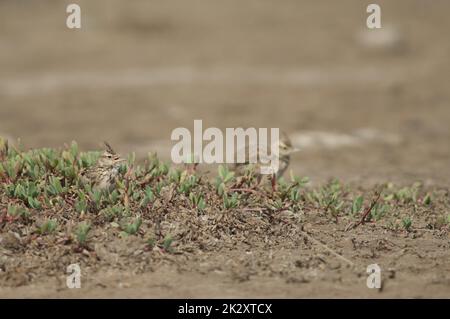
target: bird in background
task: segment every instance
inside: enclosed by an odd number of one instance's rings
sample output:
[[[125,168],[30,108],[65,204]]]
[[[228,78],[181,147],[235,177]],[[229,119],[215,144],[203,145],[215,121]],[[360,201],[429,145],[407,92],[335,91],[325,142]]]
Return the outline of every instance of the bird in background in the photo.
[[[261,166],[265,164],[260,163],[271,159],[274,155],[270,154],[267,158],[267,152],[259,152],[259,148],[256,148],[256,152],[259,154],[250,154],[248,144],[245,148],[245,155],[249,154],[244,163],[237,163],[233,164],[231,168],[238,176],[242,176],[246,174],[249,170],[253,170],[256,175],[258,185],[260,183],[264,176],[269,176],[271,181],[272,188],[275,192],[277,184],[277,180],[282,177],[284,173],[287,169],[290,163],[291,154],[300,151],[300,149],[293,147],[292,143],[289,137],[285,132],[281,132],[279,140],[272,145],[272,149],[277,146],[279,150],[279,163],[278,168],[275,168],[275,171],[270,175],[261,174]],[[259,159],[257,163],[250,163],[249,160],[253,156],[257,156],[259,157],[254,157]],[[261,158],[262,155],[265,158]]]

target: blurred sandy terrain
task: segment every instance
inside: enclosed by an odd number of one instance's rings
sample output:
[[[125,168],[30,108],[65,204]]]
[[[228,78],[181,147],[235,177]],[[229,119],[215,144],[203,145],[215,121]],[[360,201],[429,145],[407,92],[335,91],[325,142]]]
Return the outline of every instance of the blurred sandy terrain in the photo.
[[[193,119],[202,119],[205,127],[278,127],[298,137],[296,145],[311,135],[353,135],[361,130],[371,132],[373,138],[363,139],[362,143],[338,143],[337,147],[308,147],[295,158],[295,172],[319,180],[333,176],[353,180],[382,180],[386,178],[403,181],[422,179],[434,183],[447,183],[449,179],[449,69],[450,43],[448,39],[450,2],[443,0],[433,1],[433,6],[425,1],[381,1],[383,30],[365,30],[366,4],[360,1],[255,1],[77,1],[82,7],[82,30],[76,31],[65,28],[65,8],[69,1],[0,1],[0,133],[14,138],[20,138],[26,147],[58,146],[76,139],[83,148],[97,148],[103,139],[108,140],[122,152],[136,151],[141,156],[154,149],[167,159],[171,145],[170,134],[175,127],[193,128]],[[394,137],[387,141],[383,136]]]

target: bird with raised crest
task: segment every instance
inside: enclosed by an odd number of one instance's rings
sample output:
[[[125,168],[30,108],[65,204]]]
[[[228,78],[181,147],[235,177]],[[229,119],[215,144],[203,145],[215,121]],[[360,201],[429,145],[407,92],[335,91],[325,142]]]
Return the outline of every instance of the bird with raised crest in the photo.
[[[101,190],[106,190],[111,191],[115,188],[116,180],[119,174],[120,165],[126,160],[122,158],[118,155],[106,141],[105,144],[105,151],[101,155],[95,164],[87,169],[81,173],[81,179],[83,183],[91,184],[94,189]]]

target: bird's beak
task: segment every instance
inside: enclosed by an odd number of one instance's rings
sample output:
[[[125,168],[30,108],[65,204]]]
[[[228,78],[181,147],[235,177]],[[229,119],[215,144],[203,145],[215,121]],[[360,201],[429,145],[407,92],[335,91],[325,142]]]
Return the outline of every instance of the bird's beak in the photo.
[[[296,147],[292,148],[289,152],[290,154],[295,153],[301,151],[301,149],[299,148],[294,148]]]

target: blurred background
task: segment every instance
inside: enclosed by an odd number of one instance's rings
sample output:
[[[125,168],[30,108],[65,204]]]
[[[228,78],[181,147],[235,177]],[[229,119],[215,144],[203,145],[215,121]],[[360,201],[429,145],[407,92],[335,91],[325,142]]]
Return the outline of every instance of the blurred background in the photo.
[[[294,156],[292,168],[296,174],[309,176],[314,184],[333,177],[360,183],[374,183],[387,180],[404,183],[420,180],[433,185],[446,185],[450,180],[450,70],[448,60],[450,56],[450,0],[401,0],[391,1],[331,0],[310,1],[290,0],[137,0],[129,1],[107,0],[0,0],[0,135],[15,141],[19,138],[24,147],[59,147],[75,139],[83,150],[98,149],[102,140],[107,140],[121,153],[136,152],[140,158],[153,150],[169,161],[172,129],[179,127],[193,128],[193,119],[202,119],[204,127],[277,127],[289,133],[295,145],[304,150]],[[382,29],[370,30],[366,28],[366,7],[374,1],[382,8]],[[66,28],[66,6],[72,2],[81,5],[82,27],[79,31]]]

